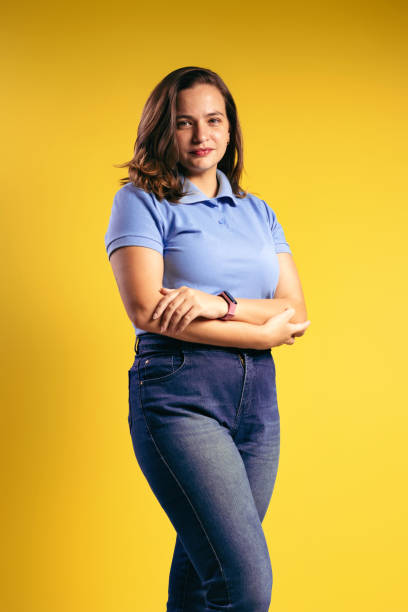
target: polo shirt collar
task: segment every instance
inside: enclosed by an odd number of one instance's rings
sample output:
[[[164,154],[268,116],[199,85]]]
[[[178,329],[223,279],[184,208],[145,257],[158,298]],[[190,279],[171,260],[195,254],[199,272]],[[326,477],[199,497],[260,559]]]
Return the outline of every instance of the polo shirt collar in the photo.
[[[181,179],[183,187],[183,191],[187,191],[187,194],[178,200],[178,203],[187,204],[193,204],[203,202],[211,206],[216,206],[218,201],[224,198],[226,202],[227,202],[233,206],[237,206],[238,200],[233,192],[228,178],[224,172],[217,168],[216,173],[219,184],[219,188],[216,196],[212,198],[208,198],[200,189],[185,176],[181,174]]]

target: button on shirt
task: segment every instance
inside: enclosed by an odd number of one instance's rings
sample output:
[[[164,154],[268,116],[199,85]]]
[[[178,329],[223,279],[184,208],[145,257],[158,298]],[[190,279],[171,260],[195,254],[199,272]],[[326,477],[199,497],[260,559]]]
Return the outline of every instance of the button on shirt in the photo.
[[[154,249],[163,256],[164,264],[163,286],[172,289],[185,285],[215,295],[226,289],[236,298],[273,298],[279,277],[279,265],[277,253],[291,251],[275,212],[262,200],[249,192],[245,198],[238,198],[234,194],[227,176],[217,167],[216,171],[219,187],[216,197],[209,198],[187,178],[182,176],[183,190],[188,193],[176,203],[165,200],[159,201],[153,193],[149,193],[129,182],[119,189],[114,196],[108,228],[105,237],[105,246],[108,257],[119,247],[136,245]],[[133,324],[136,334],[141,335],[144,331]]]

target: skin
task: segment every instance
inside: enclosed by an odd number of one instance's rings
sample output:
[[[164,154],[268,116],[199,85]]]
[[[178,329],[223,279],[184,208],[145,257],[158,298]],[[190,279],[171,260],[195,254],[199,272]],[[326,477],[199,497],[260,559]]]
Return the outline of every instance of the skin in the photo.
[[[179,162],[183,167],[184,174],[205,194],[210,198],[214,197],[217,193],[218,189],[216,174],[217,164],[223,157],[227,148],[230,137],[229,124],[227,117],[224,98],[216,86],[206,84],[198,84],[193,87],[178,92],[176,107],[176,139],[179,149]],[[213,149],[206,157],[200,157],[190,154],[192,150],[200,147]]]
[[[227,118],[224,97],[216,87],[208,84],[198,84],[193,87],[179,92],[176,105],[176,138],[179,149],[179,161],[183,168],[184,174],[204,193],[210,198],[214,197],[218,190],[216,171],[218,162],[223,158],[230,138],[229,123]],[[181,333],[193,319],[199,316],[215,320],[227,313],[228,306],[223,298],[207,294],[191,288],[183,287],[174,290],[162,287],[160,290],[166,297],[159,302],[152,319],[161,318],[160,333]],[[295,314],[291,323],[304,322],[307,317],[305,304],[298,274],[291,254],[283,253],[278,255],[280,266],[280,280],[275,292],[275,300],[251,300],[239,298],[234,320],[248,321],[259,324],[264,323],[267,318],[282,312],[290,306],[296,305]],[[207,147],[214,150],[206,157],[198,157],[191,154],[192,150],[199,147]],[[305,330],[299,330],[292,336],[302,336]],[[258,311],[254,311],[254,306],[259,306]]]
[[[282,344],[293,344],[296,336],[302,336],[309,324],[301,284],[292,255],[288,253],[279,253],[280,277],[273,299],[258,300],[236,297],[238,304],[234,319],[224,322],[217,320],[227,312],[227,305],[223,298],[185,286],[174,289],[161,287],[164,269],[163,256],[153,249],[137,246],[120,247],[112,254],[110,261],[123,303],[130,319],[138,328],[190,341],[209,343],[222,346],[237,346],[263,349]],[[218,191],[216,172],[217,165],[224,155],[230,138],[229,126],[223,96],[216,87],[206,84],[201,84],[179,92],[176,105],[177,125],[175,135],[179,149],[179,160],[187,177],[209,198],[215,197]],[[191,149],[206,147],[215,149],[205,157],[192,156]],[[158,300],[157,293],[162,293],[162,299]]]

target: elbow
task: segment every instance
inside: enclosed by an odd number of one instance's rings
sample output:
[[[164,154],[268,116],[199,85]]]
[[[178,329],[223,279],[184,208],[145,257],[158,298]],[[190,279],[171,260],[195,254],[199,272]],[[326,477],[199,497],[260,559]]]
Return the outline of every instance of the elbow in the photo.
[[[135,326],[136,328],[141,329],[148,331],[146,327],[147,321],[147,317],[142,315],[144,314],[139,310],[136,312],[130,317],[132,322]]]
[[[295,313],[290,321],[293,323],[300,323],[308,321],[308,316],[306,306],[304,300],[289,299],[289,305],[295,309]]]
[[[133,300],[132,306],[129,309],[132,322],[136,328],[150,332],[160,334],[161,316],[157,319],[152,318],[155,311],[160,300],[159,301],[152,291],[152,295],[146,295],[143,299]]]
[[[148,332],[159,333],[159,326],[160,318],[152,320],[153,310],[151,309],[141,308],[139,307],[135,313],[131,317],[132,322],[138,329],[142,329]]]

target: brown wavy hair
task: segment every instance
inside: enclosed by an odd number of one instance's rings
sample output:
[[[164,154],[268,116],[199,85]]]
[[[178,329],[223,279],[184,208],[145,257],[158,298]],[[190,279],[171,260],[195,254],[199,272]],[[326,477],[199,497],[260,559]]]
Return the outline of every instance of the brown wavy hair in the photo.
[[[248,194],[240,187],[239,182],[243,169],[243,149],[242,134],[233,97],[226,85],[219,75],[209,69],[192,66],[187,66],[172,71],[159,82],[150,94],[144,106],[138,129],[133,158],[129,161],[122,164],[115,164],[114,167],[128,167],[128,176],[119,180],[122,186],[130,182],[148,192],[153,192],[159,200],[165,199],[176,202],[186,194],[182,189],[180,174],[184,174],[179,159],[179,150],[175,135],[176,125],[176,104],[178,92],[200,83],[210,84],[216,86],[224,98],[230,130],[230,140],[224,155],[218,164],[218,168],[225,173],[230,182],[233,193],[241,199]]]

